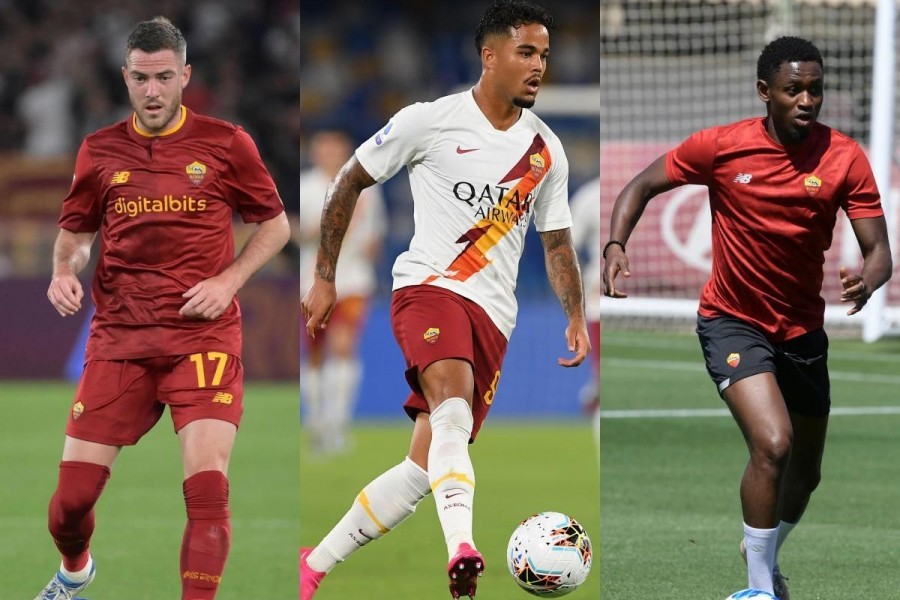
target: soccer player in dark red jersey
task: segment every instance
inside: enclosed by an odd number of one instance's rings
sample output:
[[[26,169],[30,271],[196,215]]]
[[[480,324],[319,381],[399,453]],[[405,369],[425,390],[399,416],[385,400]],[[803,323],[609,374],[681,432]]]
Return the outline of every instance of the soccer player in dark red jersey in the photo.
[[[627,297],[616,281],[618,275],[631,276],[625,246],[647,203],[656,195],[686,183],[708,186],[712,218],[712,274],[701,294],[697,330],[709,373],[743,433],[750,456],[740,487],[745,534],[741,546],[748,564],[749,587],[765,590],[784,600],[790,597],[776,561],[777,550],[801,517],[818,482],[831,400],[827,361],[828,340],[823,329],[825,303],[822,296],[824,252],[831,245],[838,209],[848,215],[864,260],[859,274],[841,268],[842,301],[852,305],[847,314],[859,313],[873,292],[890,278],[892,266],[887,230],[874,178],[867,159],[855,141],[817,122],[824,95],[824,65],[816,46],[797,37],[781,37],[764,47],[757,64],[757,93],[768,109],[766,116],[700,131],[647,167],[626,186],[616,200],[611,221],[611,238],[605,246],[604,293],[613,298]]]
[[[87,265],[94,237],[100,236],[99,258],[91,289],[96,311],[92,320],[84,370],[70,411],[57,488],[49,504],[49,530],[62,556],[61,568],[36,599],[72,599],[93,580],[95,569],[89,546],[94,524],[94,508],[122,446],[133,445],[154,426],[168,405],[182,450],[187,523],[181,549],[182,600],[213,599],[222,576],[230,544],[227,467],[242,412],[241,316],[236,294],[249,277],[286,244],[290,229],[279,194],[249,135],[237,125],[192,113],[181,104],[182,92],[191,77],[184,36],[166,18],[158,17],[138,24],[128,37],[122,73],[135,114],[86,137],[78,153],[72,187],[62,206],[48,298],[62,317],[73,315],[82,307],[83,291],[77,275]],[[234,212],[258,227],[235,258],[232,222]]]

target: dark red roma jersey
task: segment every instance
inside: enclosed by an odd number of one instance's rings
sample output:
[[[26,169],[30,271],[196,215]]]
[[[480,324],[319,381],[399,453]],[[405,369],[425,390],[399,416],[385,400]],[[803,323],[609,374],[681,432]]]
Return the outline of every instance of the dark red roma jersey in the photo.
[[[235,213],[246,222],[261,222],[278,216],[284,209],[274,183],[248,133],[229,123],[195,114],[184,107],[180,123],[160,136],[150,136],[135,126],[135,116],[86,136],[78,153],[72,187],[64,201],[59,226],[75,233],[100,232],[100,253],[91,291],[96,308],[87,345],[86,359],[112,360],[218,351],[240,356],[241,346],[240,308],[237,299],[218,319],[211,321],[182,317],[178,312],[187,300],[181,295],[200,281],[221,273],[236,257],[232,226]]]
[[[823,326],[825,303],[821,296],[825,251],[830,247],[838,209],[844,210],[850,219],[883,216],[878,192],[869,163],[856,141],[822,124],[816,124],[807,139],[799,146],[787,148],[769,138],[763,118],[754,118],[697,132],[667,154],[666,168],[669,181],[680,184],[698,184],[708,186],[712,219],[712,274],[701,295],[699,313],[706,317],[729,315],[758,326],[772,341],[784,341]]]

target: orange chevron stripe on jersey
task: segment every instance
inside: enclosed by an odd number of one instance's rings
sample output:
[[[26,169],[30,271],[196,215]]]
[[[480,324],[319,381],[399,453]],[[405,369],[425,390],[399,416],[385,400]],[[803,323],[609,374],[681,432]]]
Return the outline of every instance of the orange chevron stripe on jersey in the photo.
[[[547,174],[552,163],[552,159],[548,148],[541,136],[537,134],[528,150],[511,170],[498,184],[520,178],[519,182],[507,191],[500,201],[490,208],[492,214],[502,214],[501,220],[483,218],[455,242],[467,244],[447,269],[445,277],[460,281],[464,281],[487,266],[491,261],[485,255],[494,246],[524,217],[531,203],[524,201]],[[434,275],[428,277],[422,284],[430,283],[439,277]]]

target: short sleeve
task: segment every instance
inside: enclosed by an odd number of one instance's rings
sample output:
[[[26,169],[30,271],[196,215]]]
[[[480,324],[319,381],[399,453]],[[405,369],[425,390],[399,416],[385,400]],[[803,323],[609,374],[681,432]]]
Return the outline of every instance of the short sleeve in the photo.
[[[717,149],[718,128],[712,128],[699,131],[693,134],[666,155],[666,173],[670,182],[676,184],[692,184],[705,185],[711,182],[713,167]]]
[[[414,163],[422,158],[430,142],[434,130],[433,125],[434,116],[429,109],[431,105],[427,103],[416,103],[397,112],[386,125],[357,148],[355,155],[360,164],[371,177],[380,183],[384,182],[395,174],[404,166]]]
[[[561,144],[555,143],[551,146],[554,151],[553,161],[546,179],[543,183],[538,200],[535,207],[535,227],[538,232],[551,231],[561,229],[571,228],[572,222],[568,199],[568,188],[569,166],[567,158]]]
[[[881,205],[880,196],[870,164],[859,146],[854,144],[853,150],[845,182],[845,194],[841,206],[850,219],[857,219],[883,216],[883,210]]]
[[[228,200],[246,223],[267,221],[277,216],[285,210],[278,194],[274,181],[266,168],[252,139],[240,126],[235,132],[230,149],[227,168],[222,177]]]
[[[94,168],[87,141],[83,141],[77,156],[72,184],[68,194],[63,201],[61,213],[58,223],[60,228],[75,233],[91,233],[99,230],[102,222],[102,194],[99,184],[99,180]]]

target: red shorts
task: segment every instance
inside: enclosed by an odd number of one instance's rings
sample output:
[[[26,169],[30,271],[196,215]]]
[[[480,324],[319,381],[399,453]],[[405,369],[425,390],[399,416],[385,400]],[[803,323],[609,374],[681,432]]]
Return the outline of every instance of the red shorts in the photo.
[[[403,408],[413,420],[419,412],[430,412],[418,381],[418,373],[437,360],[453,358],[466,360],[472,365],[475,385],[472,410],[474,419],[471,441],[475,439],[494,399],[508,342],[482,308],[473,302],[455,293],[434,286],[421,285],[402,288],[393,293],[391,305],[391,319],[393,331],[407,362],[406,378],[412,391]]]
[[[243,408],[243,368],[239,357],[219,352],[209,352],[185,355],[126,360],[91,360],[85,366],[76,393],[65,432],[70,437],[98,443],[117,446],[134,444],[155,425],[168,404],[176,432],[192,421],[208,418],[223,420],[239,426]]]

